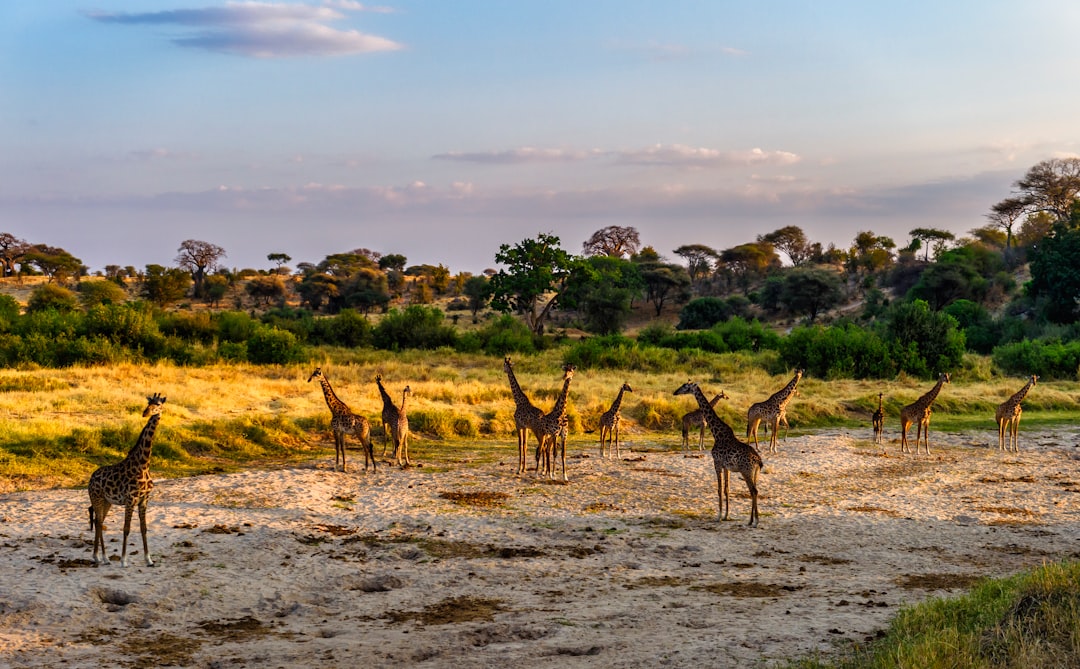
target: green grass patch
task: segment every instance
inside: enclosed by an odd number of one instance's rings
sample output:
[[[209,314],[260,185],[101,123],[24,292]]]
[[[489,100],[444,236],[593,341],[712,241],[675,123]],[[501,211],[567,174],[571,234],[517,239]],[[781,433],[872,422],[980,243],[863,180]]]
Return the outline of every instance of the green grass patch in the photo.
[[[1031,668],[1080,666],[1080,561],[1052,563],[1010,578],[983,581],[967,594],[956,598],[936,598],[900,611],[883,637],[865,645],[857,645],[844,651],[837,658],[797,660],[788,664],[789,668],[814,669],[897,669],[915,667],[926,669],[992,669],[1000,667]]]

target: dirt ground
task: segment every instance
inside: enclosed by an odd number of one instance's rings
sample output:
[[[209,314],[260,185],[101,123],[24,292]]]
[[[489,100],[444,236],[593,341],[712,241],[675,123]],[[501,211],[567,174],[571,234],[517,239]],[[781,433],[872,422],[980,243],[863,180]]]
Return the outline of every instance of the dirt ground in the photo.
[[[330,458],[303,467],[158,481],[149,512],[153,568],[145,566],[136,529],[132,535],[129,567],[92,565],[85,489],[0,494],[0,664],[15,667],[393,667],[603,666],[608,667],[760,666],[876,637],[902,605],[962,591],[981,578],[1006,575],[1045,562],[1080,555],[1080,429],[1022,433],[1019,455],[996,451],[996,435],[932,435],[932,456],[900,455],[895,440],[882,449],[870,442],[868,430],[823,432],[786,439],[777,455],[764,454],[760,528],[748,528],[749,501],[742,479],[732,477],[732,520],[717,521],[716,479],[707,452],[642,452],[657,446],[642,438],[621,460],[601,459],[592,441],[570,441],[569,484],[515,476],[516,448],[509,442],[502,463],[402,470],[383,464],[376,473],[333,472]],[[109,553],[118,561],[123,510],[114,509],[108,519]]]

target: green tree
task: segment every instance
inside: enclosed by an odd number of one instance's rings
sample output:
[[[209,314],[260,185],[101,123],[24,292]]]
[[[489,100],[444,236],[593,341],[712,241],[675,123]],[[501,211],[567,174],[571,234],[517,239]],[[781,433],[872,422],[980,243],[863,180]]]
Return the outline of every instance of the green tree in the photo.
[[[463,288],[463,293],[466,297],[468,301],[469,309],[472,315],[472,320],[474,324],[478,322],[478,312],[487,305],[490,296],[489,287],[489,280],[483,275],[478,276],[472,276],[467,279]]]
[[[0,233],[0,275],[6,277],[15,276],[15,265],[21,263],[25,255],[32,247],[26,241],[16,237],[12,233]]]
[[[915,300],[908,302],[898,302],[891,306],[886,315],[885,338],[891,347],[892,354],[900,369],[912,374],[927,377],[956,368],[961,363],[965,348],[964,335],[958,329],[957,321],[946,313],[932,311],[925,301]]]
[[[1024,206],[1027,212],[1048,212],[1058,221],[1068,221],[1072,216],[1077,199],[1080,194],[1080,158],[1055,158],[1042,161],[1030,168],[1025,176],[1013,183],[1018,192],[1017,198]]]
[[[377,308],[381,310],[385,309],[390,300],[387,277],[385,273],[375,268],[366,267],[359,270],[352,275],[345,284],[341,292],[343,304],[341,308],[348,307],[355,308],[365,315]]]
[[[624,328],[631,312],[632,299],[643,291],[645,285],[637,264],[615,256],[605,255],[597,255],[575,261],[561,298],[562,306],[578,310],[584,318],[586,327],[589,331],[604,335],[618,333]]]
[[[503,243],[495,257],[496,262],[506,267],[490,278],[492,308],[504,313],[512,312],[522,315],[532,331],[538,335],[543,334],[544,326],[564,287],[572,265],[572,257],[559,246],[560,240],[557,236],[541,233],[534,239],[527,239],[512,246]]]
[[[685,303],[690,299],[691,293],[690,289],[692,282],[689,274],[684,266],[654,261],[638,262],[642,280],[645,284],[645,299],[654,306],[656,316],[660,316],[664,307],[670,300],[679,303]]]
[[[33,266],[52,281],[63,283],[82,274],[83,268],[82,261],[63,249],[42,244],[35,245],[23,255],[22,262]]]
[[[779,298],[782,305],[790,312],[797,315],[806,315],[812,324],[819,313],[839,305],[844,297],[840,280],[835,272],[813,268],[795,268],[785,274],[783,286]]]
[[[1031,279],[1027,286],[1028,294],[1036,300],[1045,318],[1056,323],[1074,323],[1080,316],[1077,299],[1080,294],[1080,228],[1070,228],[1059,222],[1041,243],[1029,252]]]
[[[256,303],[264,306],[268,306],[274,301],[279,301],[284,297],[286,290],[284,281],[280,275],[265,275],[251,278],[246,284],[245,289],[248,295],[254,299]]]
[[[758,237],[758,242],[766,242],[787,255],[791,261],[793,266],[800,266],[810,259],[812,252],[811,246],[803,230],[797,226],[786,226],[775,231]]]
[[[164,307],[176,302],[184,297],[191,285],[192,281],[190,274],[179,268],[168,268],[155,264],[146,265],[141,283],[140,292],[141,296],[156,305]]]
[[[687,270],[692,282],[696,283],[709,275],[715,262],[719,259],[719,254],[713,249],[703,244],[693,244],[677,247],[673,252],[683,258],[687,264]]]
[[[779,267],[780,263],[779,258],[769,242],[757,242],[739,245],[725,250],[720,253],[720,264],[717,271],[726,275],[741,287],[744,294],[749,293],[750,287],[755,280],[763,278],[769,269]]]
[[[918,240],[921,246],[925,248],[925,252],[924,261],[928,261],[931,248],[934,250],[935,256],[943,250],[948,242],[955,239],[955,235],[949,231],[933,228],[917,228],[910,231],[910,235],[914,240]]]
[[[228,277],[223,274],[217,273],[206,277],[204,285],[203,296],[211,308],[216,308],[227,293],[230,285]]]

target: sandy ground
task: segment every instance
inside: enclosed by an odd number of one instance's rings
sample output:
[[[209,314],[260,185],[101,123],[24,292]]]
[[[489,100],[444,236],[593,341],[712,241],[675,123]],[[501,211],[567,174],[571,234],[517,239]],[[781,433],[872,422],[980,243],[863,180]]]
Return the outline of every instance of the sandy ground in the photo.
[[[603,460],[585,438],[571,443],[568,485],[515,476],[516,450],[511,443],[501,464],[401,470],[382,465],[376,474],[333,472],[328,457],[305,467],[159,481],[149,510],[151,546],[157,567],[145,567],[137,532],[133,533],[131,567],[118,566],[122,512],[114,509],[107,523],[111,565],[93,567],[85,489],[0,495],[0,664],[14,667],[165,666],[216,667],[567,666],[642,667],[769,666],[779,659],[832,650],[838,642],[874,638],[902,605],[964,589],[981,577],[1004,575],[1059,558],[1080,556],[1080,430],[1023,432],[1020,455],[999,453],[994,432],[976,436],[933,433],[932,456],[900,456],[893,440],[885,456],[864,431],[836,431],[789,438],[778,455],[765,455],[759,529],[747,528],[749,500],[741,479],[733,477],[732,521],[719,523],[712,461],[703,453],[639,452],[656,445],[641,437],[621,461]]]

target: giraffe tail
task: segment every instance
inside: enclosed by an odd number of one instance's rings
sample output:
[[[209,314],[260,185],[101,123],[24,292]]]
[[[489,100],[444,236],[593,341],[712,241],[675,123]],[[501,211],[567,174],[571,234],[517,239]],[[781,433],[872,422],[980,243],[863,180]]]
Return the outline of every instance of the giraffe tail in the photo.
[[[89,529],[94,531],[95,527],[95,520],[96,520],[94,507],[92,505],[88,507],[89,523]]]

